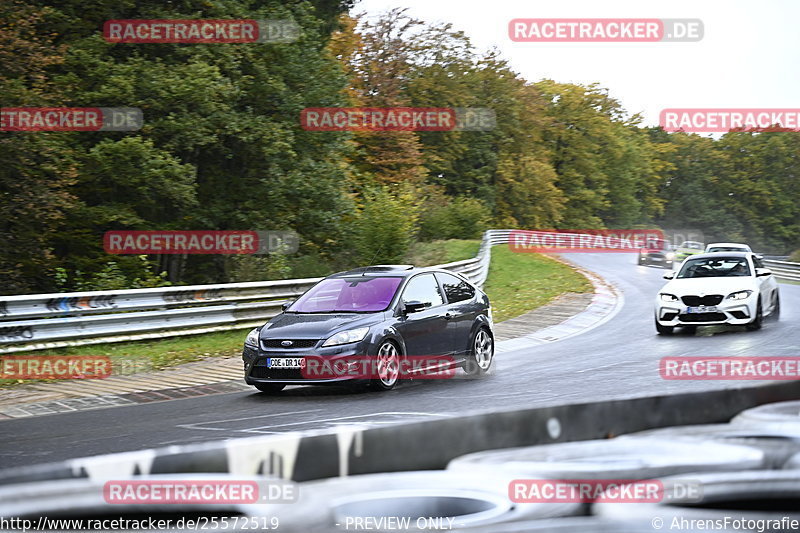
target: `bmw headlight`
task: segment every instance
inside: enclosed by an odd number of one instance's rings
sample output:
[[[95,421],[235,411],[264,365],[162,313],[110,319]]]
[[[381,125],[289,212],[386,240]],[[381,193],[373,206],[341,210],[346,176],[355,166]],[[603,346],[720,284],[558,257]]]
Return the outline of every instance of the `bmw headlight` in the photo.
[[[258,347],[259,334],[260,328],[255,328],[249,332],[245,340],[245,344],[254,347]]]
[[[660,295],[661,301],[666,302],[677,302],[678,298],[674,295],[666,293],[660,293]]]
[[[322,346],[325,347],[358,342],[364,339],[369,331],[369,327],[364,327],[340,332],[332,336],[325,341]]]
[[[727,296],[727,299],[738,300],[742,300],[746,299],[751,295],[753,291],[751,290],[745,290],[741,291],[735,292]]]

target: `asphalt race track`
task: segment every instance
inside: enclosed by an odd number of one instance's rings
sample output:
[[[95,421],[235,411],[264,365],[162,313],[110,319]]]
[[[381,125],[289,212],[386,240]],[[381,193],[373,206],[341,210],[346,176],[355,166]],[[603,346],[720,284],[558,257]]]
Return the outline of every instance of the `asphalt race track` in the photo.
[[[661,277],[665,270],[635,265],[635,254],[569,254],[568,259],[603,276],[624,292],[624,305],[617,315],[603,325],[582,334],[550,344],[497,355],[494,373],[483,380],[428,380],[406,383],[387,393],[352,393],[345,389],[325,387],[293,387],[274,397],[246,391],[155,403],[44,416],[0,422],[0,469],[92,455],[288,431],[331,427],[338,424],[382,424],[479,412],[722,388],[733,388],[753,382],[733,381],[666,381],[659,378],[658,359],[667,356],[799,356],[800,340],[800,285],[780,284],[782,313],[780,321],[767,320],[762,330],[750,333],[743,328],[700,327],[695,335],[677,329],[672,337],[657,337],[653,323],[653,300],[658,289],[666,282]]]

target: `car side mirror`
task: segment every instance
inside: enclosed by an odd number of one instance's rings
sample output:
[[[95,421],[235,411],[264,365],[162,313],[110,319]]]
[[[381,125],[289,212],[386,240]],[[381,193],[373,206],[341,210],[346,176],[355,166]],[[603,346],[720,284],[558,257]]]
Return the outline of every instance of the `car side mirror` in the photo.
[[[666,272],[663,276],[664,279],[670,280],[674,279],[675,275],[675,272],[668,272],[667,274]]]
[[[428,306],[424,302],[418,301],[408,301],[410,302],[405,302],[403,307],[403,311],[406,315],[424,310]]]
[[[756,276],[759,277],[769,276],[772,275],[772,270],[768,268],[757,268],[755,269],[756,273]]]
[[[281,310],[283,311],[286,311],[294,302],[294,300],[284,302],[281,306]]]

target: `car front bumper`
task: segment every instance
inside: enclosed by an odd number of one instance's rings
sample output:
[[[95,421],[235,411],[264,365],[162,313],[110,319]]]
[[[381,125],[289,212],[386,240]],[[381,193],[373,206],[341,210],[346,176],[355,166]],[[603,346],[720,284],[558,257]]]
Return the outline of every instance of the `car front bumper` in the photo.
[[[662,266],[668,268],[672,268],[673,264],[673,260],[666,257],[662,254],[646,254],[642,253],[639,257],[639,262],[650,264]]]
[[[246,344],[242,354],[244,365],[244,379],[247,384],[252,385],[259,383],[288,384],[335,384],[344,382],[363,381],[361,379],[348,376],[320,379],[305,377],[302,369],[271,368],[267,367],[267,360],[274,358],[289,358],[308,357],[321,358],[332,363],[338,360],[363,360],[364,354],[368,353],[369,341],[361,341],[361,342],[324,348],[320,347],[308,349],[294,350],[263,350]]]
[[[656,307],[656,319],[661,326],[689,326],[726,324],[731,325],[745,325],[753,321],[756,311],[757,300],[752,296],[744,300],[724,300],[719,304],[715,306],[716,310],[712,312],[698,313],[689,313],[689,307],[680,302],[663,302],[659,301]]]

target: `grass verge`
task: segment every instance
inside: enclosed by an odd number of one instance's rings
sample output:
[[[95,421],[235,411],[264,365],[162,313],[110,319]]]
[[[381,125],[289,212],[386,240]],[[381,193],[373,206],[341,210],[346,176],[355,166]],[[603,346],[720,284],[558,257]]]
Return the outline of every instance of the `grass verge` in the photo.
[[[492,301],[493,313],[495,322],[500,322],[517,316],[546,304],[561,294],[569,292],[583,293],[592,291],[592,285],[585,277],[569,266],[544,255],[533,253],[514,253],[506,246],[495,246],[492,250],[492,259],[487,280],[484,289]]]
[[[580,274],[568,266],[540,254],[513,253],[505,246],[495,246],[492,251],[492,260],[485,290],[492,301],[495,322],[512,318],[543,305],[564,292],[591,292],[591,284]],[[64,348],[18,354],[56,355],[109,356],[115,369],[124,374],[151,369],[160,369],[209,357],[235,356],[239,355],[246,329],[234,329],[230,331],[154,340]],[[406,259],[417,266],[429,266],[475,257],[481,243],[476,240],[448,240],[414,244]],[[0,387],[23,383],[23,380],[0,380]]]

